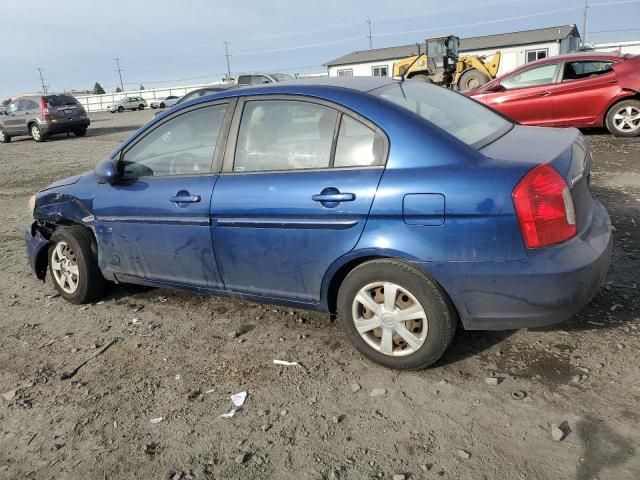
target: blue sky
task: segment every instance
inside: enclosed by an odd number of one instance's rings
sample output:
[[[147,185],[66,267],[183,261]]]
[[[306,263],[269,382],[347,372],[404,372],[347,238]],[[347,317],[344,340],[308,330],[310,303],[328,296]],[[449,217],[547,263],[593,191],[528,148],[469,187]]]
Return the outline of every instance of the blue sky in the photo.
[[[108,92],[114,90],[119,82],[113,58],[120,57],[125,87],[195,84],[220,80],[226,70],[223,41],[228,39],[232,73],[262,70],[297,72],[324,71],[323,63],[346,53],[369,48],[367,18],[371,18],[374,48],[419,42],[428,36],[453,33],[461,37],[475,36],[574,23],[582,30],[582,0],[430,0],[368,1],[326,0],[311,2],[296,0],[229,1],[193,0],[111,0],[107,1],[79,0],[2,0],[3,54],[0,58],[0,99],[22,92],[41,90],[37,67],[42,67],[46,82],[53,90],[91,89],[98,80]],[[640,39],[640,0],[590,0],[588,41],[603,42]]]

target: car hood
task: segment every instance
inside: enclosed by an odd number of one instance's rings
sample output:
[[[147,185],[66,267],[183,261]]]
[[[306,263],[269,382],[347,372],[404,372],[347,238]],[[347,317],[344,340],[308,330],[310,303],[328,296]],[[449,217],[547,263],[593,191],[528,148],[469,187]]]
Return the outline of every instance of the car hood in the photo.
[[[80,174],[65,178],[57,180],[53,182],[44,188],[38,192],[44,192],[62,187],[73,185],[77,183],[81,180],[95,181],[94,171],[92,170]]]

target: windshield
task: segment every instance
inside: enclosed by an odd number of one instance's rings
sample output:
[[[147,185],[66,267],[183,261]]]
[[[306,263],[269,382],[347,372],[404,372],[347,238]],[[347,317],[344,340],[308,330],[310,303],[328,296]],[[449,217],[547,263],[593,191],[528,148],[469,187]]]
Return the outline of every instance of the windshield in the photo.
[[[295,77],[289,74],[279,73],[270,74],[276,82],[286,81],[289,80],[293,80],[296,78]]]
[[[422,117],[472,147],[478,149],[503,135],[511,129],[513,124],[489,109],[459,94],[438,86],[414,80],[395,84],[375,90],[371,93],[400,106]]]

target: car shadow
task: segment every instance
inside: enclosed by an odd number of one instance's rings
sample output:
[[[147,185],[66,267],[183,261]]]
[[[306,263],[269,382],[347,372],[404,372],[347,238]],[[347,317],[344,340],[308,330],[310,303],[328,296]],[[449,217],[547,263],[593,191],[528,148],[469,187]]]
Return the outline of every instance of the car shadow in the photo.
[[[469,330],[463,330],[460,325],[458,330],[450,346],[435,366],[441,367],[456,363],[468,358],[476,356],[490,349],[494,346],[503,342],[515,333],[516,330],[493,331]]]

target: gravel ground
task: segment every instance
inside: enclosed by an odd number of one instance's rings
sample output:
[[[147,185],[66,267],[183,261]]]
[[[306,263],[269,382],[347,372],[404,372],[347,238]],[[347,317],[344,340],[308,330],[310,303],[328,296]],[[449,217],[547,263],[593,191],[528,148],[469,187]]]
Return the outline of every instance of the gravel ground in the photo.
[[[357,354],[327,315],[166,290],[121,286],[113,288],[103,302],[80,308],[55,297],[52,284],[36,281],[25,261],[23,232],[30,219],[26,207],[28,196],[54,179],[87,170],[151,117],[152,111],[95,115],[86,138],[58,137],[41,144],[22,138],[0,148],[0,360],[0,479],[226,478],[337,479],[386,478],[637,480],[640,476],[640,373],[638,350],[640,341],[639,254],[640,234],[640,139],[615,139],[602,132],[586,132],[594,152],[593,193],[606,204],[616,228],[614,258],[604,287],[585,311],[566,323],[551,328],[503,332],[460,332],[445,357],[434,368],[419,372],[396,372],[374,365]],[[116,343],[87,363],[72,380],[58,380],[58,374],[74,367],[117,338]],[[247,390],[246,405],[231,418],[220,418],[234,406],[228,396]],[[272,359],[299,361],[303,367],[273,365]]]

